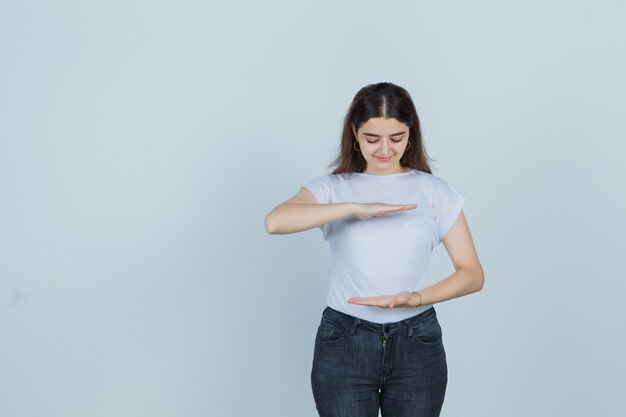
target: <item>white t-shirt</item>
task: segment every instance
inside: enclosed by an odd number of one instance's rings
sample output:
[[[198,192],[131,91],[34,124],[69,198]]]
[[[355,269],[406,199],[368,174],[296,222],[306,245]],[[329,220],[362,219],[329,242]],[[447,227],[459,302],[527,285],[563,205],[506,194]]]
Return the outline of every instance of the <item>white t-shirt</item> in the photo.
[[[403,320],[428,309],[432,304],[411,308],[401,307],[387,308],[347,303],[349,298],[396,294],[402,291],[418,291],[433,284],[430,279],[428,265],[433,248],[440,243],[460,213],[465,200],[464,194],[442,179],[432,174],[413,169],[407,172],[383,175],[359,173],[343,174],[323,174],[302,185],[312,192],[319,204],[326,204],[346,202],[379,202],[399,204],[418,204],[415,209],[388,213],[381,217],[372,217],[368,219],[346,218],[319,226],[331,249],[331,268],[326,303],[332,308],[350,315],[381,324]]]

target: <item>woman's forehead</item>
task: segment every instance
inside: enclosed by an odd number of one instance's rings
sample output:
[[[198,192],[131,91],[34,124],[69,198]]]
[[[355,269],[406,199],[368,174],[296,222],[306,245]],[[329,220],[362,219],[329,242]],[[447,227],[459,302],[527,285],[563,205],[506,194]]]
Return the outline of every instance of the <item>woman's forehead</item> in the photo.
[[[406,124],[394,118],[384,118],[371,118],[362,124],[360,130],[367,130],[367,132],[372,133],[386,135],[392,135],[406,130],[407,126]]]

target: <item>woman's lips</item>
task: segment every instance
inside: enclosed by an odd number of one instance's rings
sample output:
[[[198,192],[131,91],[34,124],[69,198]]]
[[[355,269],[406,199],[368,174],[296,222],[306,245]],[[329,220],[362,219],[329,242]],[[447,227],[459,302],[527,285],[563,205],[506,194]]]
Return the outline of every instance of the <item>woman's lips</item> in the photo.
[[[391,158],[391,156],[390,156],[386,158],[377,157],[378,160],[382,162],[386,162],[390,160]]]

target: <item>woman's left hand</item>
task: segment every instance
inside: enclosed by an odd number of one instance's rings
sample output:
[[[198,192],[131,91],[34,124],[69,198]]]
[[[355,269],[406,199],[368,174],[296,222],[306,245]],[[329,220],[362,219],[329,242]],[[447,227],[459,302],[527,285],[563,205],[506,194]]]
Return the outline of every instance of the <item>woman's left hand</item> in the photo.
[[[368,297],[353,297],[348,300],[349,303],[354,304],[366,305],[375,306],[386,308],[405,307],[415,307],[409,304],[412,297],[410,292],[406,291],[403,291],[395,295],[384,295]]]

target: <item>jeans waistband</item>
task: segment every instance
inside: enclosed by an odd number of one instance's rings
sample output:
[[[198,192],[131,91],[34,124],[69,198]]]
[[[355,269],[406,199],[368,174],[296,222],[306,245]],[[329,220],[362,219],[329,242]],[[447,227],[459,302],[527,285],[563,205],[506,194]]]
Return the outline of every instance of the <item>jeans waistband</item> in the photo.
[[[431,316],[436,316],[436,312],[433,306],[422,312],[401,321],[380,324],[356,317],[339,311],[327,306],[322,313],[323,318],[328,318],[339,322],[350,328],[350,333],[355,334],[357,327],[362,327],[383,335],[388,336],[405,330],[408,331],[409,336],[413,336],[413,327],[418,325],[421,322]]]

